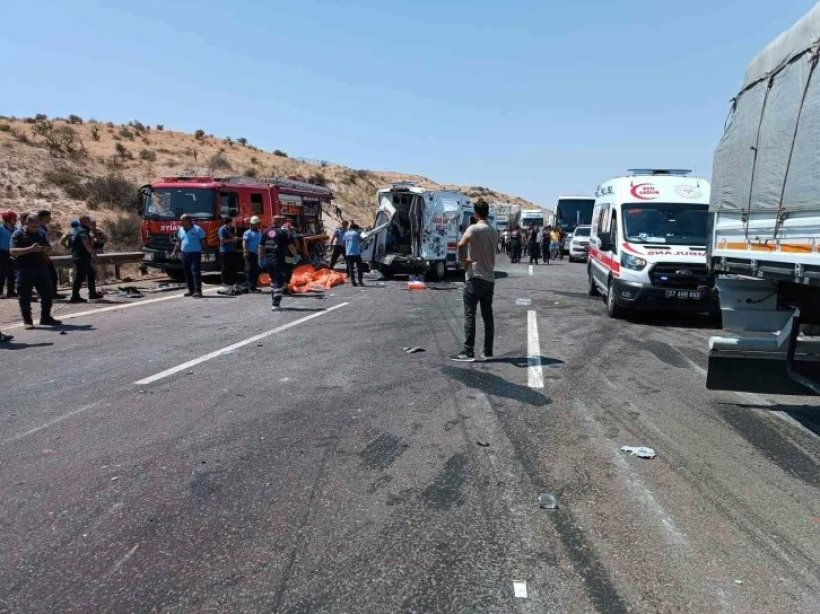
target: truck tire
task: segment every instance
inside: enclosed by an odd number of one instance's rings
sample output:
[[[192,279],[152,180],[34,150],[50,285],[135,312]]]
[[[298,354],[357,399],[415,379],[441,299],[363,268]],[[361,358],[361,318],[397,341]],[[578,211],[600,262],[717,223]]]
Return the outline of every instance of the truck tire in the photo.
[[[376,265],[379,270],[386,280],[389,280],[393,278],[393,272],[391,267],[386,265]]]
[[[599,296],[599,292],[596,284],[594,280],[592,272],[591,267],[588,267],[588,296],[595,297]]]
[[[440,260],[429,263],[427,271],[427,277],[428,281],[441,281],[445,278],[446,274],[446,265],[445,261]]]
[[[617,319],[621,319],[625,317],[627,313],[626,309],[618,305],[615,300],[615,291],[613,281],[610,279],[608,287],[608,292],[606,298],[607,313],[610,318]]]

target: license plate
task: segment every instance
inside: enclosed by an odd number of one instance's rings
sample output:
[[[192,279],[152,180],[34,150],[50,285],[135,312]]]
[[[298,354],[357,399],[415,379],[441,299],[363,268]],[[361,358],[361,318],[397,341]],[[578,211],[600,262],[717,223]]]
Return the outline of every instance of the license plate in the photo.
[[[691,291],[689,290],[665,290],[665,297],[675,299],[694,300],[698,300],[702,298],[702,292],[698,290]]]

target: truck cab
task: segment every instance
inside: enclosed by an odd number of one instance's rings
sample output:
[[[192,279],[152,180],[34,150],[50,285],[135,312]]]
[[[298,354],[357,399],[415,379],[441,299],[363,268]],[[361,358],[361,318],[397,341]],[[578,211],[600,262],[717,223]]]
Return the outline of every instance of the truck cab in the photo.
[[[608,314],[612,318],[624,317],[634,310],[715,312],[717,308],[706,263],[707,220],[710,186],[706,180],[689,176],[689,170],[630,170],[631,175],[615,178],[600,185],[596,192],[589,243],[588,279],[590,295],[604,295]]]

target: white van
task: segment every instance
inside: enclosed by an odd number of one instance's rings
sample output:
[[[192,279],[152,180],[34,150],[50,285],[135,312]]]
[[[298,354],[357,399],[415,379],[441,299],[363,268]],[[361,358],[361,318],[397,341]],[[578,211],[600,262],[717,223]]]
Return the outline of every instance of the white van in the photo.
[[[715,313],[718,308],[706,262],[707,218],[711,186],[706,180],[689,176],[690,171],[682,170],[633,169],[628,176],[614,178],[598,186],[592,219],[588,268],[590,296],[601,294],[605,297],[609,317],[619,318],[636,309],[708,312]]]
[[[472,203],[467,195],[453,191],[431,191],[409,182],[401,182],[377,191],[377,213],[372,232],[365,233],[362,245],[362,258],[372,268],[380,271],[387,277],[397,274],[426,274],[429,279],[443,279],[448,269],[458,269],[460,265],[457,256],[457,244],[472,219],[474,213]]]

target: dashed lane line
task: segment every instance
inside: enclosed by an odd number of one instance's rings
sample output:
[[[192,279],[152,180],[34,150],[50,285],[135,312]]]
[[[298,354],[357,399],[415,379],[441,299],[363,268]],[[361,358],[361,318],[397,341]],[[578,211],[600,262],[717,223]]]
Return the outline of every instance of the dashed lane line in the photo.
[[[528,387],[535,389],[544,389],[544,384],[541,353],[537,317],[536,310],[528,310],[527,336],[528,340]]]
[[[219,356],[227,354],[247,345],[261,340],[272,335],[282,332],[303,323],[330,313],[349,304],[347,301],[288,323],[256,335],[244,340],[204,355],[135,382],[136,385],[145,385],[150,384],[210,360]]]

